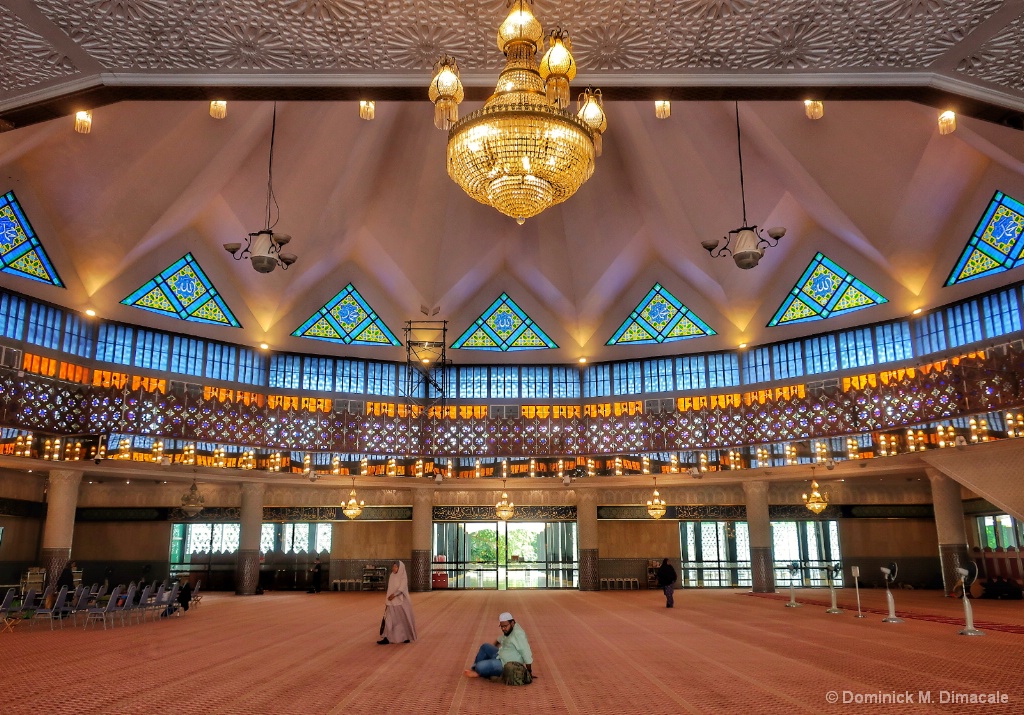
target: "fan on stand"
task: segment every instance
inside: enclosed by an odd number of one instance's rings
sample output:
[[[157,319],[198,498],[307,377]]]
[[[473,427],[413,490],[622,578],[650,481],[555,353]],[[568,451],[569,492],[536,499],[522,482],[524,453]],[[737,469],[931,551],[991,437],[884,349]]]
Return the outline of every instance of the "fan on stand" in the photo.
[[[861,602],[859,592],[859,584],[860,570],[859,566],[851,566],[851,576],[854,582],[857,602],[857,613],[856,618],[865,618],[865,616],[861,610]]]
[[[786,567],[790,575],[790,598],[789,602],[785,604],[787,608],[795,608],[803,606],[795,601],[795,581],[800,572],[800,564],[797,562],[790,562]]]
[[[881,571],[884,576],[886,588],[886,596],[888,607],[888,616],[882,619],[885,623],[902,623],[903,619],[898,618],[895,613],[895,609],[894,600],[891,591],[891,585],[895,583],[897,576],[898,568],[896,562],[892,562],[886,567],[881,567]]]
[[[972,560],[967,562],[966,567],[958,567],[956,570],[960,578],[958,585],[961,586],[963,593],[963,602],[965,614],[965,628],[959,631],[959,635],[976,636],[984,635],[984,632],[974,627],[973,614],[973,610],[970,601],[970,589],[978,575],[978,568],[977,563]]]
[[[842,568],[840,563],[836,563],[822,568],[825,573],[830,591],[831,599],[831,607],[825,611],[829,614],[842,614],[843,610],[837,607],[835,584],[835,579],[840,573]]]

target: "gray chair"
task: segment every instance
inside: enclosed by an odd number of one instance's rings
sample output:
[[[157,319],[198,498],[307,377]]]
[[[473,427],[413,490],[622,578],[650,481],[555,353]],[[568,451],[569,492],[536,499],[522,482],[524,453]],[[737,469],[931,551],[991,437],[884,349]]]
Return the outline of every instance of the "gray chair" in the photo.
[[[13,632],[13,627],[17,622],[18,618],[12,617],[12,613],[17,613],[17,610],[13,608],[13,603],[15,595],[15,588],[9,588],[0,606],[0,620],[2,620],[3,627],[0,633],[9,631]]]
[[[144,612],[144,616],[153,613],[155,618],[163,607],[163,599],[165,591],[165,586],[161,583],[158,587],[154,596],[145,605]]]
[[[133,608],[133,603],[136,592],[136,588],[134,583],[131,583],[125,595],[121,600],[120,604],[115,606],[114,613],[118,615],[123,626],[125,623],[125,614]]]
[[[121,586],[116,586],[111,594],[110,598],[105,606],[93,606],[89,607],[84,628],[88,627],[90,621],[98,620],[102,620],[105,629],[108,616],[113,627],[113,620],[120,594]]]
[[[77,626],[77,618],[79,613],[88,613],[89,603],[92,594],[89,589],[84,587],[79,590],[77,597],[71,601],[67,613],[71,615],[74,625]]]
[[[32,625],[34,626],[37,619],[48,619],[50,622],[50,628],[53,629],[53,620],[59,620],[63,629],[63,622],[61,617],[65,609],[68,595],[68,590],[67,586],[62,586],[56,598],[52,607],[42,607],[35,610],[32,619]]]

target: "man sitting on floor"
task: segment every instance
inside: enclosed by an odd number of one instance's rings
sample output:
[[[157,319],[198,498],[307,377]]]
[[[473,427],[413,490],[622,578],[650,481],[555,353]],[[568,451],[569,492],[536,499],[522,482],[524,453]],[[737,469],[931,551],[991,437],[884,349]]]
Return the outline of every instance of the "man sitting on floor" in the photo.
[[[516,622],[510,612],[503,612],[499,617],[499,626],[503,634],[492,644],[486,643],[481,645],[472,668],[463,672],[466,677],[493,677],[502,676],[508,685],[529,684],[532,680],[532,653],[526,633]]]

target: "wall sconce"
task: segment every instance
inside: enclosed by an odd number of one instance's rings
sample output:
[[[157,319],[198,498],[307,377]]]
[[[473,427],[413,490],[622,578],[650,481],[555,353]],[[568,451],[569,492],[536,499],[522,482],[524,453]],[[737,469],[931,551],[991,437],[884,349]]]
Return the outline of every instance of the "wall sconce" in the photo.
[[[956,114],[951,110],[946,110],[939,114],[938,119],[938,126],[940,135],[947,135],[953,133],[957,127]]]
[[[91,132],[92,120],[92,113],[88,110],[77,111],[75,118],[74,129],[77,133],[84,134],[88,134]]]
[[[222,100],[214,100],[210,102],[210,107],[209,112],[211,117],[218,120],[222,120],[226,117],[227,107],[226,101]]]
[[[823,102],[819,100],[807,99],[804,102],[805,114],[809,120],[818,120],[822,118],[824,114],[824,109]]]
[[[375,101],[361,100],[359,103],[359,115],[361,119],[369,121],[375,119]]]
[[[671,102],[668,100],[655,100],[655,114],[657,119],[666,119],[670,117],[671,113]]]

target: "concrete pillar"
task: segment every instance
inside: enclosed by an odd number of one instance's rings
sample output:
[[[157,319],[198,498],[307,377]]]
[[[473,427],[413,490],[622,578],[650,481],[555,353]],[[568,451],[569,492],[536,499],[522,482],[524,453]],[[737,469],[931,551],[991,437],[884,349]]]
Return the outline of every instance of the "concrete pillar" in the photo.
[[[768,483],[761,481],[745,481],[743,485],[746,504],[746,510],[750,547],[753,593],[771,593],[775,590],[771,527],[768,506]]]
[[[946,595],[951,593],[959,579],[956,569],[965,565],[969,560],[965,523],[960,484],[937,469],[927,467],[925,471],[930,481],[938,540],[943,582]]]
[[[577,490],[577,534],[579,542],[579,591],[599,591],[599,560],[597,510],[597,496],[594,490]]]
[[[55,586],[57,580],[70,559],[72,544],[79,487],[82,476],[82,471],[55,469],[49,472],[45,519],[40,560],[46,571],[46,585]]]
[[[432,516],[434,492],[433,488],[413,489],[412,540],[412,562],[409,576],[410,580],[409,585],[411,591],[428,591],[431,587],[431,562],[433,543],[433,520]]]
[[[259,582],[260,560],[260,543],[262,527],[264,487],[263,483],[247,482],[241,485],[240,543],[237,556],[235,577],[236,581],[236,595],[254,595]]]

